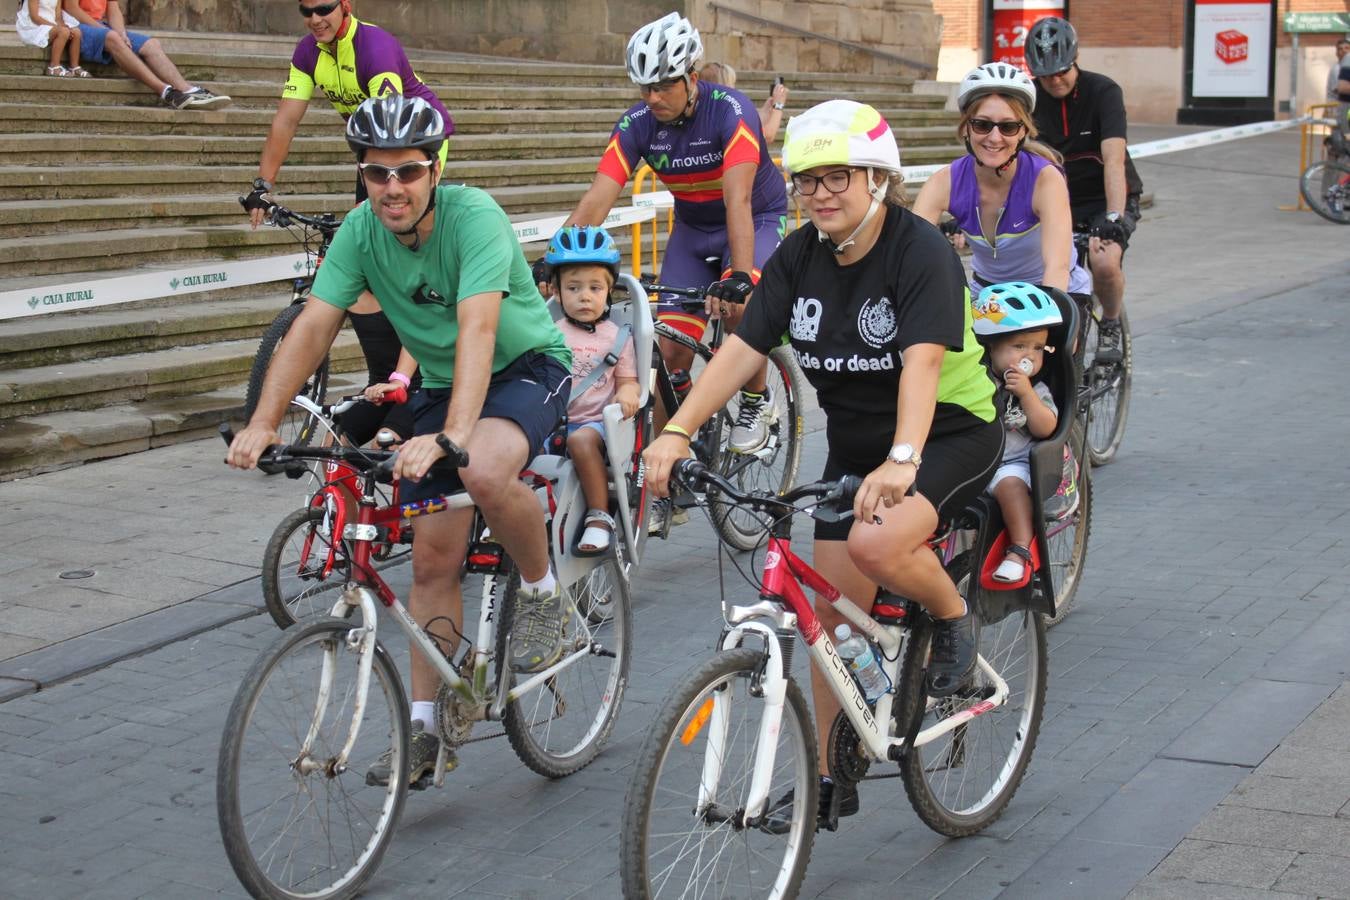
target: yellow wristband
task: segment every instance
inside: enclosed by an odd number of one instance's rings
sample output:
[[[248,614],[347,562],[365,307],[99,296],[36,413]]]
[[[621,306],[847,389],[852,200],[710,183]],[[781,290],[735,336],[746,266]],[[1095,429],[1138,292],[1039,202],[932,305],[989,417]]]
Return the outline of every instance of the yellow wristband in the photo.
[[[662,430],[662,434],[671,433],[677,434],[684,437],[687,440],[692,440],[692,436],[686,430],[679,426],[672,423],[667,423]]]

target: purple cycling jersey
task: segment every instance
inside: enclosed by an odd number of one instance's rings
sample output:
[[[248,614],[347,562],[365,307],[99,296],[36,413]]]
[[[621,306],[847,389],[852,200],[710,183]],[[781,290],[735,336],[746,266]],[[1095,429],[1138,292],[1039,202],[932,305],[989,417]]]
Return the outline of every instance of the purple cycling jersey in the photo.
[[[986,284],[1019,281],[1039,283],[1044,275],[1041,222],[1033,210],[1033,198],[1036,182],[1042,170],[1053,165],[1048,159],[1025,151],[1019,152],[1009,194],[996,222],[992,240],[984,235],[980,215],[979,193],[974,158],[968,155],[957,160],[950,166],[950,191],[948,209],[965,235],[973,256],[972,267],[976,278]],[[1091,293],[1092,276],[1074,260],[1072,239],[1070,235],[1070,268],[1068,289],[1072,292]]]

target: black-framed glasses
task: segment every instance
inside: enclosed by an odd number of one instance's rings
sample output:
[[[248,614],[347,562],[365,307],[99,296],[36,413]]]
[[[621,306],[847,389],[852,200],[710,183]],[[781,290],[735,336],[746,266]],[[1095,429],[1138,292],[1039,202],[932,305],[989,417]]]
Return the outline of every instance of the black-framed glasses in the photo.
[[[1009,137],[1017,135],[1025,126],[1021,121],[1013,120],[996,121],[980,118],[972,118],[969,122],[969,126],[972,132],[979,135],[987,135],[996,127],[1002,135]]]
[[[653,93],[667,93],[683,82],[684,78],[673,78],[664,80],[649,84],[639,85],[639,90],[642,95],[647,95]]]
[[[1062,69],[1045,75],[1037,76],[1039,78],[1043,78],[1047,79],[1054,78],[1061,78],[1069,74],[1070,70],[1071,72],[1075,65],[1071,63],[1070,65]]]
[[[307,19],[313,16],[318,16],[322,17],[330,14],[340,6],[340,2],[333,2],[325,4],[311,7],[307,7],[303,5],[298,6],[301,17]]]
[[[847,190],[851,182],[851,176],[858,169],[849,168],[835,170],[827,173],[822,176],[815,176],[804,174],[792,174],[792,183],[795,191],[800,195],[809,197],[815,194],[819,185],[823,184],[830,194],[839,194]]]
[[[430,167],[434,165],[437,160],[427,160],[410,162],[394,167],[390,167],[374,163],[360,163],[358,167],[361,174],[369,183],[382,186],[393,180],[405,185],[417,182],[429,172]]]

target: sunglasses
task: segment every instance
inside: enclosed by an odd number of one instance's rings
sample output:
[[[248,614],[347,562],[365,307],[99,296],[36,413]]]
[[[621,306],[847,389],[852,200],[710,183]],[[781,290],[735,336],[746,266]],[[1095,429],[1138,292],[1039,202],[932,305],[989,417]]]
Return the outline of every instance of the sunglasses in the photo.
[[[968,123],[972,132],[978,135],[987,135],[996,127],[1002,135],[1010,137],[1017,135],[1024,127],[1023,123],[1015,120],[996,121],[980,118],[973,118]]]
[[[656,93],[664,94],[670,91],[683,82],[683,78],[674,78],[665,80],[650,84],[639,85],[640,94],[645,95]]]
[[[819,185],[823,184],[830,194],[839,194],[848,189],[852,174],[858,170],[849,168],[832,171],[820,177],[803,174],[793,174],[792,179],[794,190],[799,194],[806,197],[813,196],[817,191]]]
[[[340,6],[340,0],[339,1],[311,7],[307,7],[303,5],[298,6],[301,17],[307,19],[313,16],[318,16],[322,17],[330,14]]]
[[[436,160],[429,160],[410,162],[393,168],[373,163],[358,163],[359,172],[371,184],[383,186],[388,184],[392,180],[405,185],[417,182],[429,172],[430,167],[434,165]]]

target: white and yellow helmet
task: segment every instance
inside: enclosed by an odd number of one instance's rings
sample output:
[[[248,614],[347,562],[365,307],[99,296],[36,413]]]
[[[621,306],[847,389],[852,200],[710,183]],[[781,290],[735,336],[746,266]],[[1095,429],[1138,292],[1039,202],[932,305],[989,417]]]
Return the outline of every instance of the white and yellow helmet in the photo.
[[[786,128],[783,158],[783,166],[792,174],[825,165],[843,165],[883,170],[898,174],[901,170],[900,152],[894,134],[885,119],[871,106],[853,101],[838,99],[821,103],[790,119]]]

